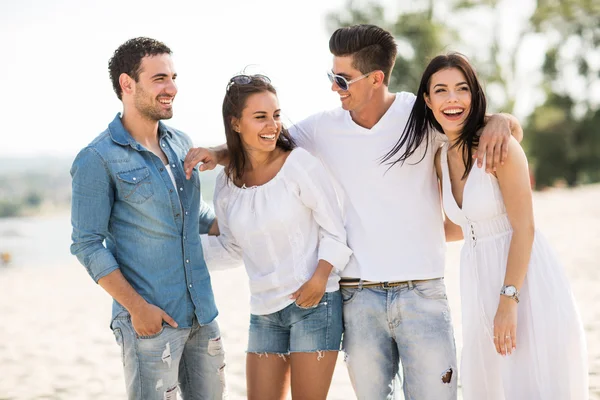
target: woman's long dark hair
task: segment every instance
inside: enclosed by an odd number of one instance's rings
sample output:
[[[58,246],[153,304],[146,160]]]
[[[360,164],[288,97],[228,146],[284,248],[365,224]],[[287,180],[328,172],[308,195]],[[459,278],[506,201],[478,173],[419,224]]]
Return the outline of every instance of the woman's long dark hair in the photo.
[[[382,159],[382,163],[387,163],[392,167],[397,163],[402,164],[412,156],[425,139],[425,151],[422,158],[418,162],[422,161],[428,149],[429,141],[428,135],[433,128],[443,133],[442,128],[425,102],[425,95],[429,95],[429,88],[432,75],[441,70],[453,68],[459,69],[465,77],[471,93],[471,107],[458,139],[452,147],[458,146],[462,151],[463,160],[466,169],[462,179],[466,178],[473,164],[472,151],[477,148],[479,141],[479,131],[484,125],[487,103],[485,95],[475,72],[465,56],[458,53],[450,53],[446,55],[440,55],[433,58],[426,68],[421,79],[415,101],[407,123],[401,136],[396,144]]]
[[[240,119],[245,108],[247,100],[251,95],[259,93],[268,92],[277,95],[276,91],[267,78],[261,75],[247,75],[249,81],[246,83],[238,83],[230,82],[226,91],[223,103],[222,110],[227,146],[229,154],[229,163],[225,168],[225,172],[229,180],[240,179],[243,175],[247,162],[248,157],[239,133],[234,130],[232,125],[234,117]],[[283,126],[275,146],[285,151],[290,151],[297,146],[286,128]]]

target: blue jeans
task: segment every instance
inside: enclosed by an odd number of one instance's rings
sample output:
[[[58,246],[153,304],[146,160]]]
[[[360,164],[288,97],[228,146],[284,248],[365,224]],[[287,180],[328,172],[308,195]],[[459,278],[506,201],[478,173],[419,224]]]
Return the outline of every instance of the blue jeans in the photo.
[[[129,400],[176,400],[178,387],[184,400],[199,399],[222,399],[226,390],[225,385],[225,373],[224,352],[218,325],[215,320],[201,327],[195,319],[191,328],[174,328],[165,324],[158,334],[150,336],[138,336],[132,326],[130,316],[126,314],[121,314],[115,318],[111,326],[122,351],[122,358],[124,367],[127,395]]]
[[[294,302],[281,310],[267,315],[251,315],[248,346],[248,353],[270,353],[284,355],[296,352],[308,352],[339,351],[340,347],[343,328],[342,315],[342,299],[339,291],[325,293],[315,308],[301,308]]]
[[[457,364],[453,330],[444,282],[442,278],[423,281],[410,281],[395,287],[378,286],[374,287],[342,288],[344,325],[345,326],[343,348],[346,353],[346,362],[353,387],[359,400],[394,399],[402,386],[405,400],[441,400],[457,398]],[[402,368],[403,385],[401,385],[400,364]]]

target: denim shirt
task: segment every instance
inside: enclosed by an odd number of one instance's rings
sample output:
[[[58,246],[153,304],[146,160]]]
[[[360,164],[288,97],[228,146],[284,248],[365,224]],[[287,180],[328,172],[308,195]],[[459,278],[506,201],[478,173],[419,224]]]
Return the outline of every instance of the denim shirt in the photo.
[[[146,301],[161,308],[183,328],[192,327],[194,315],[201,325],[210,323],[217,315],[210,278],[203,256],[200,235],[208,232],[215,218],[213,211],[201,199],[199,173],[195,168],[189,181],[184,178],[183,161],[192,143],[184,133],[159,123],[159,142],[170,164],[176,183],[175,187],[161,159],[134,140],[126,130],[118,114],[106,130],[78,154],[71,168],[72,184],[72,240],[71,251],[85,267],[95,282],[118,268],[130,284]],[[125,310],[118,302],[114,301],[112,319]]]

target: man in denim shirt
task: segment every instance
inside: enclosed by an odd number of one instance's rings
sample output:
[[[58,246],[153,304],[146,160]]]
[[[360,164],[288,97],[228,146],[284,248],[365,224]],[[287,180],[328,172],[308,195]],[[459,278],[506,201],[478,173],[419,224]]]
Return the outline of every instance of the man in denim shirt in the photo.
[[[195,170],[190,180],[186,180],[183,170],[183,160],[192,143],[186,135],[163,124],[160,120],[172,118],[172,104],[177,92],[175,72],[169,48],[161,42],[146,38],[135,38],[118,47],[108,64],[114,90],[123,104],[123,114],[117,115],[108,128],[78,154],[72,166],[72,252],[86,268],[91,277],[114,298],[111,327],[122,350],[128,399],[176,399],[178,385],[184,398],[221,399],[224,393],[224,354],[216,318],[217,314],[209,275],[203,258],[200,233],[219,234],[213,211],[201,200],[199,175]]]

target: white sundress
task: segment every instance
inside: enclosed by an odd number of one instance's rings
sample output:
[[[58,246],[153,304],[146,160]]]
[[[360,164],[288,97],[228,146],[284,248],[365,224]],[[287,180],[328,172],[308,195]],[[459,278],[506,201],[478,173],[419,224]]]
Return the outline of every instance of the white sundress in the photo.
[[[441,163],[443,178],[443,207],[448,218],[462,228],[465,242],[461,252],[460,279],[463,333],[463,347],[460,373],[464,400],[588,400],[588,367],[585,337],[579,314],[564,270],[545,238],[536,230],[527,274],[520,292],[520,301],[518,305],[517,348],[512,354],[503,357],[497,353],[493,341],[493,322],[500,299],[499,293],[504,281],[512,231],[497,178],[474,165],[464,185],[462,210],[458,206],[452,193],[447,161],[448,144],[441,147]]]

